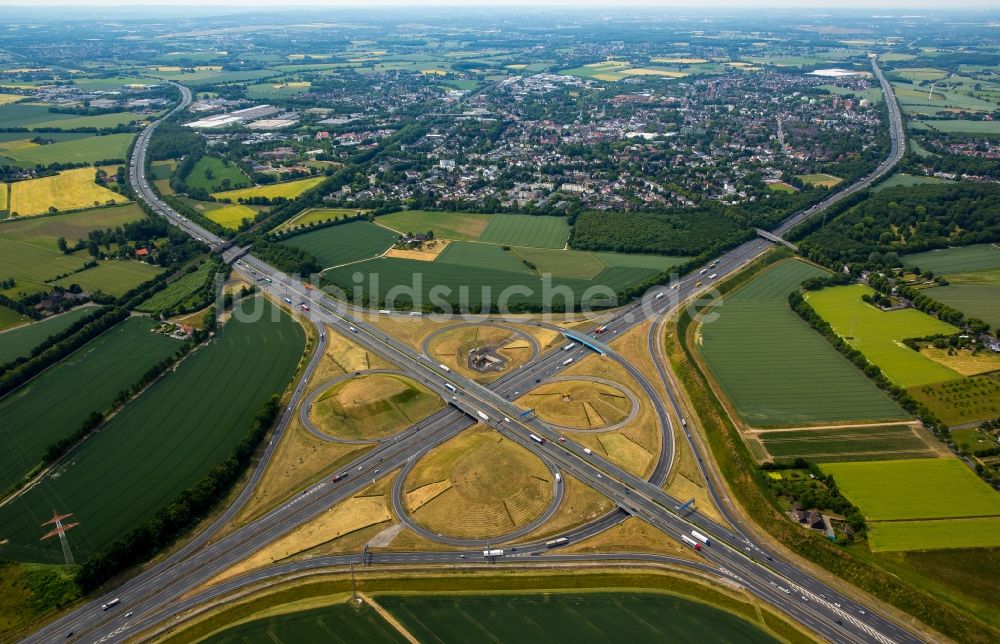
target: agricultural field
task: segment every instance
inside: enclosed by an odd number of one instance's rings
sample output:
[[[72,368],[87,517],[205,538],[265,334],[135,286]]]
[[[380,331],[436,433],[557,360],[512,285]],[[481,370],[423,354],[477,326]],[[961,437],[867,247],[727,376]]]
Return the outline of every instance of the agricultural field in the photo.
[[[714,606],[667,594],[634,592],[558,593],[541,594],[377,595],[377,601],[395,617],[419,642],[466,642],[471,632],[489,633],[497,642],[585,642],[614,633],[613,639],[621,641],[665,641],[687,643],[710,641],[758,643],[779,641],[750,622]]]
[[[936,274],[950,276],[956,274],[963,274],[1000,268],[1000,246],[993,244],[978,244],[967,246],[950,248],[905,255],[901,259],[905,266],[916,266],[922,271],[930,270]]]
[[[238,166],[232,163],[228,163],[217,157],[207,155],[199,159],[185,179],[186,184],[190,187],[200,189],[209,192],[245,188],[251,186],[251,181]]]
[[[140,207],[134,203],[120,206],[99,208],[52,216],[27,218],[0,222],[0,239],[23,242],[51,250],[57,250],[56,240],[62,236],[70,242],[86,238],[89,232],[95,230],[113,229],[124,224],[139,220],[146,216]]]
[[[993,244],[981,244],[971,246],[947,249],[903,256],[903,261],[908,265],[914,265],[924,271],[929,270],[938,275],[944,275],[950,283],[946,286],[930,288],[925,291],[927,295],[962,312],[971,317],[977,317],[988,323],[995,329],[1000,327],[1000,246]]]
[[[0,331],[13,327],[21,325],[30,321],[31,319],[14,310],[4,306],[0,306]],[[0,345],[2,343],[3,338],[0,338]]]
[[[282,391],[290,381],[305,345],[304,333],[298,323],[260,298],[247,302],[214,339],[182,362],[175,370],[144,392],[68,458],[67,463],[15,501],[0,509],[1,540],[0,557],[33,561],[62,561],[59,542],[40,541],[39,525],[50,517],[53,508],[73,513],[81,525],[72,531],[71,544],[78,559],[83,559],[143,521],[222,461],[250,429],[253,418],[273,393]]]
[[[173,282],[140,304],[135,310],[151,313],[155,315],[170,315],[174,312],[187,310],[202,299],[200,295],[204,287],[215,277],[216,265],[212,262],[205,262],[196,270],[186,274]]]
[[[865,514],[872,531],[871,546],[873,550],[915,550],[998,545],[996,528],[1000,526],[1000,496],[957,458],[945,458],[822,464],[823,471],[833,475],[840,491]],[[955,526],[970,526],[969,533],[955,542]]]
[[[10,214],[24,216],[46,213],[53,207],[60,211],[80,209],[112,203],[118,204],[128,202],[127,198],[94,183],[95,169],[87,167],[61,171],[58,175],[10,183],[9,210]]]
[[[132,386],[154,364],[176,352],[182,346],[180,341],[151,332],[157,322],[134,316],[106,332],[0,401],[0,426],[4,427],[3,434],[5,449],[0,452],[0,490],[7,490],[40,463],[47,447],[77,430],[91,412],[105,412],[119,392]],[[37,423],[38,418],[45,418],[45,423]],[[55,399],[59,400],[59,405],[52,405]]]
[[[317,176],[308,178],[235,190],[211,193],[213,197],[219,200],[229,200],[235,203],[244,200],[255,198],[264,198],[269,200],[279,198],[292,200],[323,182],[327,178],[324,176]]]
[[[147,119],[147,115],[141,115],[131,112],[120,112],[91,116],[82,116],[51,112],[48,105],[28,102],[20,102],[0,106],[0,128],[12,128],[23,127],[29,130],[33,130],[41,128],[54,128],[71,129],[84,127],[107,128]]]
[[[81,318],[97,310],[95,306],[87,305],[73,309],[62,314],[5,331],[0,336],[0,366],[22,356],[28,356],[33,348],[51,336],[60,333]]]
[[[915,175],[902,173],[895,174],[875,186],[871,191],[876,193],[887,189],[901,186],[910,187],[927,184],[942,184],[953,183],[952,181],[938,177]]]
[[[649,75],[656,75],[674,78],[681,78],[697,72],[708,71],[717,67],[712,65],[685,66],[685,70],[675,67],[665,67],[658,65],[653,65],[642,67],[634,67],[629,62],[609,60],[587,64],[576,68],[561,70],[560,74],[611,82],[617,81],[634,76]]]
[[[826,320],[841,337],[864,354],[868,360],[880,367],[887,377],[900,387],[911,387],[954,379],[959,375],[900,343],[904,338],[921,337],[939,333],[952,334],[959,330],[955,327],[914,309],[905,309],[886,312],[863,302],[860,296],[875,292],[865,285],[847,285],[805,293],[806,299],[818,314]]]
[[[67,288],[76,283],[85,291],[94,292],[98,291],[118,297],[135,287],[151,279],[161,273],[163,269],[157,266],[134,260],[109,260],[100,263],[96,266],[57,280],[53,284]]]
[[[435,532],[461,538],[488,538],[503,535],[538,518],[548,506],[553,496],[553,475],[537,457],[528,450],[490,430],[478,428],[467,430],[432,450],[420,459],[404,484],[404,504],[417,522]]]
[[[213,203],[213,207],[207,207],[203,215],[210,220],[230,230],[238,230],[246,219],[253,221],[259,211],[242,204],[231,204],[218,206]]]
[[[372,608],[365,605],[358,608],[345,603],[271,616],[246,622],[215,633],[202,640],[205,644],[243,644],[249,642],[270,642],[276,644],[329,641],[332,634],[336,634],[336,642],[376,642],[388,644],[404,644],[408,641]]]
[[[0,93],[0,106],[1,106],[17,102],[25,99],[26,97],[22,95],[16,94],[10,94]]]
[[[283,244],[300,248],[312,254],[325,267],[337,266],[371,258],[381,254],[390,248],[396,241],[395,233],[366,221],[357,221],[302,233],[284,240]]]
[[[817,173],[813,174],[799,175],[798,178],[805,183],[809,185],[815,185],[826,188],[831,188],[837,185],[843,181],[843,179],[826,173]]]
[[[908,393],[916,400],[928,406],[944,424],[951,426],[1000,418],[1000,370],[994,373],[908,388]]]
[[[928,441],[934,439],[920,435],[921,430],[907,425],[873,425],[865,426],[761,432],[757,437],[770,455],[777,461],[791,461],[799,457],[815,462],[840,462],[870,460],[909,459],[935,457],[938,453],[931,449]]]
[[[14,287],[0,291],[0,293],[16,299],[19,295],[51,290],[51,286],[44,281],[55,277],[81,269],[87,260],[74,255],[65,255],[60,252],[24,242],[11,241],[0,237],[0,274],[14,278],[16,282]]]
[[[561,249],[565,247],[569,232],[568,225],[563,217],[510,214],[495,215],[475,213],[412,210],[392,213],[378,217],[376,223],[401,233],[409,232],[422,233],[433,231],[436,237],[450,240],[479,241],[501,245]]]
[[[922,120],[917,122],[918,126],[922,126],[939,132],[948,133],[970,134],[984,136],[996,136],[1000,135],[1000,122],[995,121],[973,120]]]
[[[752,426],[771,427],[801,424],[898,419],[906,416],[888,397],[790,309],[786,297],[806,279],[824,274],[822,270],[800,261],[791,260],[778,263],[726,298],[723,306],[716,309],[718,319],[702,324],[697,330],[697,343],[710,371],[745,423]]]
[[[339,219],[343,217],[351,217],[368,211],[346,208],[311,208],[302,212],[283,223],[276,228],[277,232],[289,230],[298,226],[308,226],[316,223]]]
[[[350,439],[376,439],[401,431],[443,407],[444,403],[438,395],[409,378],[392,374],[368,374],[349,379],[327,390],[314,402],[310,413],[320,429],[329,434]]]
[[[31,143],[27,134],[22,142],[14,141],[0,145],[0,162],[23,167],[47,166],[54,163],[86,163],[91,164],[108,160],[124,161],[134,135],[130,133],[101,136],[92,136],[40,145]]]
[[[507,303],[512,306],[541,303],[546,292],[542,274],[551,273],[551,290],[563,284],[572,290],[578,302],[588,290],[588,301],[604,302],[609,295],[658,276],[664,269],[682,262],[684,258],[659,256],[631,255],[514,247],[505,252],[500,245],[459,241],[450,243],[432,262],[394,257],[377,258],[327,271],[324,275],[342,289],[349,290],[354,287],[353,274],[358,271],[369,276],[378,275],[378,300],[382,299],[389,289],[398,285],[413,285],[414,275],[419,274],[421,279],[418,295],[423,303],[432,303],[429,290],[438,284],[450,290],[436,294],[441,301],[458,303],[462,297],[461,290],[466,288],[468,305],[476,307],[483,302],[496,303],[504,290],[514,286],[528,288],[531,292],[526,294],[516,290],[508,293]],[[365,294],[371,294],[372,281],[368,278],[363,285]],[[538,261],[533,269],[524,262],[527,256]],[[562,305],[565,297],[554,297],[555,305]]]
[[[247,87],[246,94],[248,98],[258,100],[270,100],[287,98],[310,90],[311,84],[309,81],[280,81],[282,82],[265,83],[250,85]]]

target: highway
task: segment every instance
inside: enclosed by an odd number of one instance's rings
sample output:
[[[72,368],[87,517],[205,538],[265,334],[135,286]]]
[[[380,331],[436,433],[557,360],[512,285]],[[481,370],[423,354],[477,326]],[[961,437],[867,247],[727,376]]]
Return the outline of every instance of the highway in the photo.
[[[224,522],[219,519],[174,555],[131,580],[32,635],[27,641],[50,641],[73,632],[73,638],[111,641],[163,622],[182,609],[177,599],[277,538],[454,435],[485,413],[494,429],[611,498],[623,509],[571,532],[574,539],[586,538],[631,514],[646,520],[678,541],[695,530],[707,535],[712,543],[700,552],[715,573],[729,578],[831,641],[915,642],[921,640],[888,619],[857,604],[754,543],[739,528],[739,521],[719,505],[732,527],[720,525],[697,512],[680,515],[675,511],[680,502],[661,491],[673,456],[673,433],[666,404],[637,369],[608,348],[606,358],[618,361],[642,385],[657,411],[665,444],[650,481],[628,473],[570,441],[560,442],[558,433],[536,419],[524,419],[510,400],[558,373],[567,355],[584,357],[590,349],[555,350],[506,375],[488,388],[439,368],[433,361],[364,321],[358,310],[329,298],[233,247],[173,211],[151,190],[145,177],[144,162],[152,125],[138,137],[129,174],[135,191],[159,214],[220,252],[230,261],[243,255],[234,268],[251,279],[270,278],[275,295],[310,304],[309,316],[319,329],[326,324],[347,335],[436,391],[452,405],[380,445],[349,466],[348,478],[336,484],[323,480],[262,517],[214,541],[211,537]],[[647,319],[662,319],[707,287],[690,276],[685,282],[652,291],[640,301],[615,310],[601,338],[612,339]],[[873,67],[890,103],[892,154],[871,175],[786,220],[775,231],[778,235],[883,176],[902,157],[902,125],[891,90],[873,59]],[[757,238],[730,251],[710,266],[718,281],[757,258],[771,245]],[[372,563],[419,562],[426,553],[378,553]],[[657,364],[673,413],[680,418],[680,409],[662,365]],[[308,378],[301,378],[280,424],[280,436]],[[706,464],[686,426],[684,432],[707,478]],[[104,613],[99,605],[113,597],[121,597],[121,604]],[[437,553],[434,562],[455,563],[456,553]],[[531,544],[519,549],[528,555],[521,563],[545,545]],[[309,568],[316,560],[289,564],[292,570]],[[181,110],[190,102],[190,93],[182,87]],[[658,343],[653,324],[648,340],[652,350]],[[226,510],[229,519],[243,505],[238,502]],[[646,556],[613,555],[615,559],[641,558]],[[548,561],[552,554],[536,555],[538,561]],[[124,616],[127,611],[136,617],[132,625]],[[543,444],[530,439],[532,433],[544,439]],[[265,454],[264,464],[273,452],[273,443]],[[447,384],[462,392],[453,396]],[[246,487],[241,497],[252,492],[252,485]],[[308,369],[315,367],[318,351]],[[253,475],[259,478],[263,463]]]

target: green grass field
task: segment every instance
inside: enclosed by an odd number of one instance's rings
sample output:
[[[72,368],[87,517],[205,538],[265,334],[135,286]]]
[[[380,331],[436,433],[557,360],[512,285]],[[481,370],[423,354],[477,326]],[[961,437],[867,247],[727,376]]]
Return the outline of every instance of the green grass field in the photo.
[[[98,128],[113,127],[136,120],[144,120],[148,116],[127,112],[118,112],[94,116],[81,116],[49,112],[49,105],[33,103],[15,103],[0,106],[0,128],[24,127],[30,130],[37,128],[49,127],[69,129],[84,127],[94,127]]]
[[[525,265],[513,251],[505,251],[498,245],[458,241],[451,243],[434,262],[396,258],[378,258],[326,271],[325,276],[342,289],[350,290],[354,287],[353,274],[359,271],[366,276],[363,285],[364,294],[372,295],[372,276],[377,275],[379,301],[393,286],[412,286],[417,275],[420,281],[419,296],[424,303],[445,302],[458,303],[463,299],[462,290],[467,290],[466,302],[473,308],[486,301],[496,304],[502,296],[508,305],[539,304],[559,286],[567,286],[578,301],[588,289],[601,286],[613,293],[656,276],[662,271],[648,266],[649,258],[632,262],[624,260],[618,265],[609,265],[591,278],[585,279],[557,274],[553,274],[547,290],[540,275]],[[592,301],[604,301],[609,293],[591,290],[588,298]],[[448,290],[438,291],[436,301],[430,297],[431,288],[439,285]],[[566,299],[559,294],[551,299],[556,306],[562,306]],[[615,261],[616,254],[599,254],[603,262]],[[521,293],[521,288],[531,289],[529,294]],[[507,298],[502,292],[511,287],[519,288],[507,291]],[[661,258],[666,262],[672,258]]]
[[[15,286],[0,292],[16,299],[21,293],[28,294],[41,291],[48,291],[51,287],[43,282],[47,279],[82,268],[85,262],[82,258],[47,249],[25,242],[11,241],[0,237],[0,274],[15,278],[16,282]]]
[[[830,323],[836,332],[883,370],[887,377],[900,386],[909,387],[958,378],[956,373],[910,349],[901,343],[902,339],[941,333],[955,333],[959,329],[914,309],[885,312],[861,301],[861,295],[875,292],[865,285],[848,285],[806,293],[807,300],[817,313]]]
[[[177,351],[181,346],[181,342],[149,331],[157,324],[152,320],[134,317],[118,325],[0,401],[0,425],[3,429],[5,449],[0,452],[0,490],[6,490],[41,462],[45,448],[52,443],[74,433],[91,411],[104,412],[119,392],[132,386],[152,365]]]
[[[78,284],[83,290],[92,292],[99,291],[118,297],[137,286],[161,273],[164,270],[156,266],[133,260],[111,260],[100,263],[97,266],[55,281],[54,284],[68,288],[71,284]]]
[[[949,282],[948,286],[932,288],[924,291],[928,296],[963,312],[968,316],[981,318],[995,328],[1000,328],[1000,247],[995,244],[979,244],[970,246],[951,248],[902,256],[904,264],[918,267],[923,271],[929,270],[938,275],[945,275]]]
[[[275,231],[283,231],[291,229],[297,226],[308,226],[315,223],[338,219],[344,216],[353,217],[363,210],[344,208],[310,208],[300,213],[277,227]]]
[[[824,472],[832,474],[841,492],[856,505],[873,521],[981,517],[1000,515],[1000,495],[974,474],[966,465],[956,458],[945,458],[846,463],[825,463],[821,466]]]
[[[753,426],[763,427],[812,423],[894,419],[906,417],[904,413],[866,377],[845,359],[791,310],[786,297],[807,278],[824,274],[821,270],[804,262],[786,261],[776,265],[724,299],[723,306],[716,308],[719,318],[698,328],[701,352],[713,375],[744,421]]]
[[[895,174],[872,188],[872,192],[879,192],[890,188],[902,186],[907,187],[929,184],[941,184],[952,183],[951,181],[937,177],[902,174]]]
[[[956,133],[992,136],[1000,135],[1000,122],[991,120],[990,121],[976,120],[925,120],[920,122],[920,124],[937,131],[945,133]]]
[[[560,217],[507,214],[496,215],[443,211],[410,210],[392,213],[378,217],[376,222],[401,233],[409,232],[422,233],[433,231],[438,238],[469,241],[482,241],[502,245],[563,249],[567,241],[569,229],[565,219]]]
[[[0,306],[0,331],[13,327],[21,325],[30,321],[31,319],[14,310],[5,306]],[[3,338],[0,336],[0,347],[3,343]]]
[[[216,265],[210,262],[205,262],[196,271],[186,274],[149,298],[136,307],[139,311],[148,312],[155,315],[170,314],[191,305],[200,299],[199,294],[205,285],[215,278]]]
[[[792,460],[797,457],[803,457],[813,462],[822,461],[843,461],[905,459],[932,457],[937,454],[930,450],[926,442],[916,435],[910,427],[897,425],[767,432],[760,435],[760,439],[770,454],[778,460]]]
[[[829,188],[837,185],[843,181],[843,179],[826,173],[813,173],[815,174],[798,175],[798,178],[808,185],[816,185]]]
[[[656,255],[631,255],[620,253],[600,253],[584,251],[535,248],[513,247],[511,253],[522,260],[526,260],[534,264],[538,274],[550,273],[562,277],[585,279],[592,279],[606,269],[617,267],[646,268],[663,271],[687,261],[688,257],[676,257]]]
[[[238,166],[232,163],[227,163],[218,157],[210,156],[203,156],[194,166],[186,179],[187,185],[193,188],[199,188],[209,192],[249,187],[251,182]],[[231,183],[227,186],[222,184],[226,178]]]
[[[979,244],[969,246],[957,247],[905,255],[901,259],[905,266],[917,266],[923,271],[929,270],[939,275],[949,275],[959,273],[968,273],[992,269],[1000,268],[1000,246],[993,244]]]
[[[214,339],[124,409],[68,459],[68,463],[17,500],[0,509],[0,542],[0,557],[33,561],[62,561],[58,540],[39,541],[41,523],[50,518],[53,508],[73,513],[81,525],[73,530],[70,542],[79,561],[146,519],[229,455],[231,448],[249,432],[253,418],[273,393],[284,391],[304,350],[304,332],[290,317],[258,298],[246,304]],[[256,305],[261,314],[257,320],[250,314]]]
[[[56,242],[59,237],[64,237],[71,243],[81,239],[86,239],[89,232],[95,230],[112,229],[147,216],[139,206],[133,203],[126,205],[86,210],[52,216],[25,218],[0,222],[0,239],[29,243],[50,250],[57,250]],[[0,265],[4,261],[0,257]]]
[[[869,532],[869,542],[872,550],[878,552],[971,548],[1000,547],[1000,517],[920,521],[891,521],[873,522]]]
[[[375,257],[387,250],[395,243],[396,236],[393,232],[366,221],[357,221],[299,234],[284,240],[283,244],[300,248],[314,255],[324,267],[330,267]]]
[[[88,305],[76,308],[68,312],[0,333],[0,365],[5,364],[19,357],[29,355],[32,348],[44,341],[49,336],[61,332],[83,317],[95,311],[97,307]]]
[[[295,199],[303,193],[323,182],[327,178],[324,176],[318,176],[281,183],[269,184],[257,187],[252,187],[236,190],[212,193],[213,197],[219,200],[230,200],[234,203],[255,197],[262,197],[268,199],[282,198],[290,200]]]
[[[378,595],[376,600],[394,616],[419,642],[469,642],[470,633],[488,633],[494,642],[530,642],[537,643],[607,641],[667,641],[680,644],[706,642],[774,642],[774,637],[753,624],[733,614],[707,604],[667,594],[631,592],[593,593],[516,594],[492,595],[481,594],[445,595]]]
[[[916,400],[928,406],[942,422],[949,426],[994,419],[1000,417],[1000,372],[993,373],[909,388],[908,393]]]
[[[0,149],[0,162],[6,157],[11,164],[26,167],[33,167],[37,165],[47,165],[58,162],[65,163],[93,163],[106,160],[124,160],[134,135],[129,133],[100,136],[92,136],[85,138],[15,149]]]
[[[205,644],[244,644],[250,642],[268,642],[272,644],[331,641],[344,643],[369,642],[406,644],[407,640],[373,609],[367,606],[357,609],[351,605],[339,604],[263,618],[244,623],[213,634],[201,641]]]
[[[481,236],[480,241],[516,246],[554,248],[565,248],[569,233],[569,227],[565,218],[559,217],[506,214],[492,216]]]

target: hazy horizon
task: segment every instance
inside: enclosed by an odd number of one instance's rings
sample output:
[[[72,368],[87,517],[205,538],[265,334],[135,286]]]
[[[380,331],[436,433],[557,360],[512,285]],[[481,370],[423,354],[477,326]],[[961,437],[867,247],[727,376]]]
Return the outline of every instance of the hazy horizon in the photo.
[[[291,9],[343,9],[449,7],[479,9],[527,8],[543,10],[547,8],[569,8],[605,10],[632,9],[676,10],[703,12],[709,10],[737,11],[759,9],[790,10],[805,14],[827,11],[867,9],[871,12],[913,10],[941,13],[1000,9],[1000,0],[982,0],[975,2],[961,2],[943,9],[940,2],[935,0],[885,0],[875,3],[858,0],[816,0],[805,7],[800,0],[753,0],[745,3],[732,0],[681,0],[677,1],[627,0],[613,8],[596,0],[546,0],[540,3],[527,0],[487,0],[483,1],[457,0],[318,0],[309,4],[293,2],[277,8],[271,0],[213,0],[207,3],[196,0],[175,0],[169,3],[162,0],[93,0],[85,5],[67,0],[43,0],[27,3],[23,0],[0,0],[0,6],[27,10],[63,8],[86,11],[88,7],[121,7],[125,9],[196,7],[202,10],[223,9],[241,9],[287,11]]]

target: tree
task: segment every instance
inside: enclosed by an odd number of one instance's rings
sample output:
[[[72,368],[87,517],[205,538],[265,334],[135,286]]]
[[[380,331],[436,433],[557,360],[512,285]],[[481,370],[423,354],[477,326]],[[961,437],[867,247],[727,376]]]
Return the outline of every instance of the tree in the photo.
[[[65,254],[69,253],[68,243],[64,237],[59,237],[57,240],[57,246],[60,251]]]
[[[432,230],[428,230],[426,236],[428,240],[433,240],[434,238],[434,231]]]

